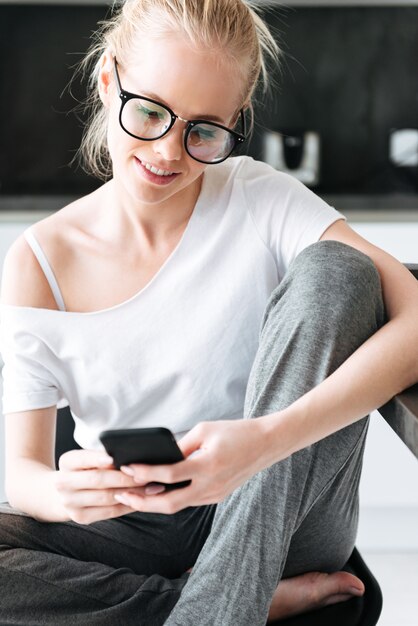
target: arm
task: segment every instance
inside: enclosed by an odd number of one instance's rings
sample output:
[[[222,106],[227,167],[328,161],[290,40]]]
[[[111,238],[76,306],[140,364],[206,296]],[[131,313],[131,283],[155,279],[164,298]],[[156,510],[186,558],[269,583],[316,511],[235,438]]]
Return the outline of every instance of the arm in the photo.
[[[56,410],[55,406],[42,409],[6,415],[5,423],[6,475],[5,488],[10,505],[41,521],[55,522],[72,520],[83,524],[131,513],[132,509],[115,502],[114,494],[118,492],[118,487],[133,487],[132,479],[113,469],[112,460],[101,451],[85,450],[75,450],[65,453],[60,459],[60,469],[56,470],[54,461]]]
[[[43,409],[10,414],[5,416],[5,488],[7,497],[11,506],[27,513],[37,519],[47,521],[63,521],[70,518],[57,500],[54,482],[55,475],[54,452],[55,436],[56,406]]]
[[[41,521],[55,522],[72,520],[81,523],[87,523],[131,513],[131,509],[115,502],[113,494],[118,492],[118,487],[133,487],[132,480],[113,468],[111,459],[101,451],[85,450],[76,450],[65,453],[60,460],[60,469],[56,470],[54,461],[56,410],[56,406],[43,409],[8,414],[5,419],[6,479],[5,484],[7,497],[11,506],[20,510]]]
[[[335,372],[319,385],[300,398],[283,412],[263,417],[273,449],[279,438],[287,437],[288,455],[352,423],[385,403],[401,391],[418,381],[418,286],[416,280],[404,266],[388,254],[360,237],[341,220],[331,226],[321,238],[338,240],[360,250],[372,258],[380,274],[388,322],[352,354]]]
[[[49,407],[43,409],[5,415],[5,467],[6,479],[5,484],[6,494],[11,505],[39,519],[60,520],[65,519],[64,512],[53,503],[53,478],[55,467],[54,458],[56,407]],[[56,308],[53,297],[41,270],[23,237],[19,237],[11,246],[6,256],[3,268],[1,296],[2,303],[23,306],[42,306],[46,308]]]
[[[115,502],[113,495],[120,486],[133,487],[133,480],[112,468],[112,460],[100,451],[84,450],[69,451],[60,458],[60,471],[56,471],[54,458],[56,419],[56,406],[11,413],[5,416],[6,490],[10,505],[40,520],[47,521],[62,521],[72,519],[81,523],[87,523],[132,512],[129,508]],[[45,308],[56,308],[56,304],[45,277],[25,240],[21,236],[8,251],[3,270],[1,300],[3,304]]]

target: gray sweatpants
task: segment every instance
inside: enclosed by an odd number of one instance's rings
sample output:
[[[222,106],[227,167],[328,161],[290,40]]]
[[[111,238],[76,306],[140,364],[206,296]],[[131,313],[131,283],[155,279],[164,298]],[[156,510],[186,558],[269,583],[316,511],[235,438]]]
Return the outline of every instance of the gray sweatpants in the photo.
[[[255,475],[217,506],[191,507],[171,516],[137,513],[84,526],[73,523],[43,523],[21,515],[0,514],[0,623],[27,626],[61,624],[171,626],[256,626],[265,624],[271,599],[281,578],[312,570],[336,571],[345,564],[354,546],[358,514],[358,489],[367,424],[367,417]],[[294,260],[285,277],[268,301],[260,336],[260,343],[248,383],[244,414],[247,419],[281,410],[322,381],[385,322],[379,274],[369,257],[341,243],[326,240],[309,246]],[[183,572],[194,565],[191,576]]]

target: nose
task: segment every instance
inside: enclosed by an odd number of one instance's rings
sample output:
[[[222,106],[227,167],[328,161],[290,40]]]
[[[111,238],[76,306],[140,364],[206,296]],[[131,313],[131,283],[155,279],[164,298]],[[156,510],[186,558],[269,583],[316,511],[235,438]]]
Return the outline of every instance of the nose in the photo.
[[[166,161],[178,161],[182,158],[184,147],[184,124],[179,120],[177,120],[167,134],[151,143],[153,143],[154,152],[162,157]]]

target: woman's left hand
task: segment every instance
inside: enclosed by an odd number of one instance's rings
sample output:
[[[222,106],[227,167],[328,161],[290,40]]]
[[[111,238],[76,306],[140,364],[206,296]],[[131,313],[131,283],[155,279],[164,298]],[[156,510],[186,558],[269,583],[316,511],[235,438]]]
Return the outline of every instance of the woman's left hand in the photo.
[[[220,502],[253,475],[272,463],[267,458],[267,440],[263,418],[208,422],[202,422],[197,425],[177,443],[185,456],[185,460],[171,465],[155,465],[133,464],[121,470],[133,476],[141,490],[129,489],[115,496],[117,500],[138,511],[171,514],[190,506],[197,506]],[[148,483],[176,483],[187,480],[193,481],[189,486],[155,494],[157,487],[150,485],[144,488]]]

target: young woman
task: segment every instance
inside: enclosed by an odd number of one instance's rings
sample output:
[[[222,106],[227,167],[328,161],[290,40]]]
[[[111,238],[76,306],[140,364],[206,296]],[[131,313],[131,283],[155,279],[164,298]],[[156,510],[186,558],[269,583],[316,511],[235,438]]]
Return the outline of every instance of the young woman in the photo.
[[[3,407],[6,423],[6,488],[10,505],[3,506],[0,521],[1,624],[175,625],[253,626],[363,593],[363,582],[341,570],[354,546],[358,511],[357,494],[368,413],[417,380],[418,298],[415,282],[401,264],[354,233],[340,215],[297,181],[247,157],[230,157],[235,147],[245,139],[248,110],[267,53],[276,47],[263,23],[244,0],[128,0],[104,26],[91,54],[97,61],[93,77],[97,98],[95,113],[83,145],[92,170],[108,179],[100,188],[34,225],[12,245],[4,265],[1,302],[1,351],[5,362]],[[133,465],[116,470],[98,441],[102,429],[168,426],[176,436],[186,459],[174,465]],[[54,468],[55,409],[68,401],[76,424],[75,436],[82,449],[65,453]],[[166,492],[156,484],[192,479],[189,487]]]

